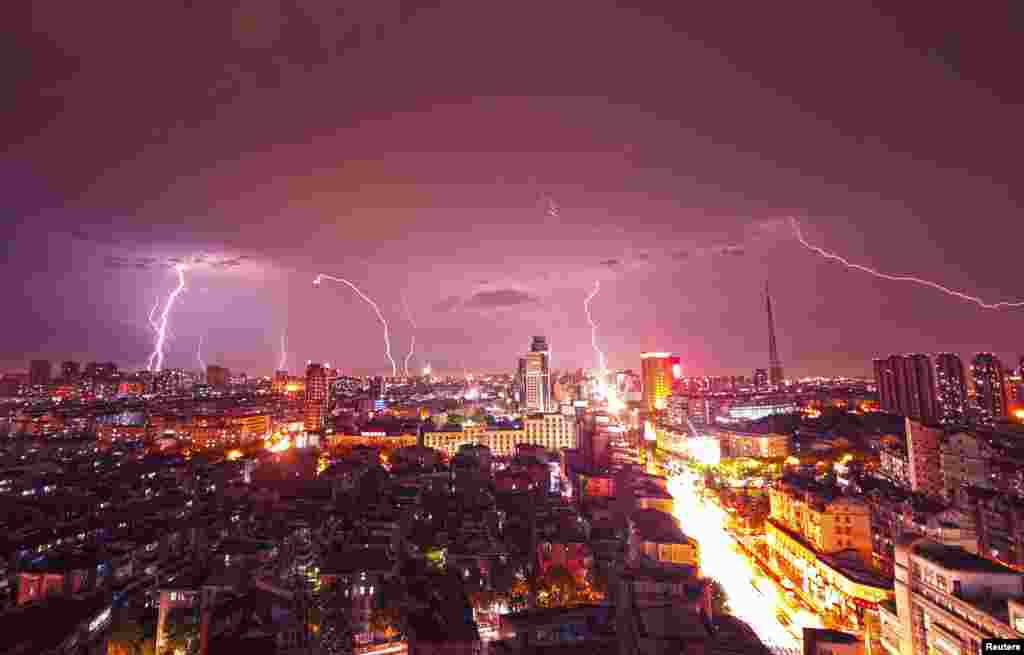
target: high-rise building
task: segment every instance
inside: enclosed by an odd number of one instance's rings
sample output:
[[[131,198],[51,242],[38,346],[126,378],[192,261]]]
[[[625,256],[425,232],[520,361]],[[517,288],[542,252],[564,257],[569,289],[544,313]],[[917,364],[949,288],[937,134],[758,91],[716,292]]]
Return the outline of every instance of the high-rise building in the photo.
[[[76,361],[64,361],[61,366],[61,378],[63,383],[72,384],[78,382],[80,375],[80,364]]]
[[[526,390],[525,406],[528,411],[537,412],[548,412],[552,410],[550,371],[550,350],[545,337],[541,336],[534,336],[530,351],[526,356]]]
[[[47,360],[31,360],[29,370],[29,384],[32,386],[44,386],[49,385],[51,378],[51,362]]]
[[[783,370],[778,352],[775,333],[775,325],[771,299],[766,281],[765,288],[765,295],[769,334],[769,378],[770,384],[774,386],[781,385],[784,379]]]
[[[930,358],[924,354],[905,355],[893,355],[885,359],[875,359],[874,364],[875,376],[880,398],[880,407],[884,411],[919,420],[929,424],[939,421],[939,409],[935,379],[936,374]]]
[[[223,389],[229,387],[230,373],[227,368],[215,365],[208,365],[206,372],[206,382],[211,388]]]
[[[989,423],[1005,417],[1007,413],[1008,401],[1004,371],[1002,364],[998,358],[991,353],[978,353],[972,361],[971,372],[975,393],[973,409],[979,422]]]
[[[155,374],[153,381],[153,387],[156,392],[163,393],[175,393],[184,390],[188,385],[191,380],[189,375],[182,369],[165,369]]]
[[[525,404],[526,394],[526,381],[527,357],[519,357],[518,362],[517,373],[513,385],[514,400],[520,404]]]
[[[329,401],[330,373],[321,363],[311,363],[307,366],[306,373],[304,415],[304,427],[307,433],[321,434],[325,427]]]
[[[953,353],[941,353],[936,356],[935,363],[935,374],[939,421],[947,424],[960,423],[964,421],[967,407],[967,387],[963,364],[959,356]]]
[[[943,496],[943,480],[941,468],[941,443],[944,432],[940,427],[928,426],[908,418],[904,423],[907,436],[908,465],[911,488],[914,492],[937,498]]]
[[[679,362],[671,353],[661,352],[647,352],[641,354],[642,398],[645,407],[649,413],[666,409],[668,396],[672,393],[673,373],[673,361]]]
[[[759,368],[754,370],[753,383],[755,388],[760,390],[766,388],[769,383],[768,369]]]

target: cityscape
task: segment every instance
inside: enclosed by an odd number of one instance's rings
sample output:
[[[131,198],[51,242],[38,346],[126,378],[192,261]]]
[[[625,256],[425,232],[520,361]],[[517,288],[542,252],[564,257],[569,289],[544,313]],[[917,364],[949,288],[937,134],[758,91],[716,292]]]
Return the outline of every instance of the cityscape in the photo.
[[[1012,64],[1024,57],[1019,10],[933,7],[926,21],[912,9],[805,5],[798,21],[777,6],[628,8],[617,3],[424,4],[393,0],[316,3],[267,2],[126,7],[114,20],[93,10],[36,3],[8,58],[34,63],[10,78],[18,101],[4,127],[10,231],[0,284],[9,313],[0,361],[0,653],[58,655],[960,655],[1024,651],[1024,352],[1020,279],[1019,87]]]

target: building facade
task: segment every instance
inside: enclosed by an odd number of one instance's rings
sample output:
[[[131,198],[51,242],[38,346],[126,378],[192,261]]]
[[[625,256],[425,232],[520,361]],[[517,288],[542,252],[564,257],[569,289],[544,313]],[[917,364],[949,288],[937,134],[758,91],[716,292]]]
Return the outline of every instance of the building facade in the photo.
[[[907,418],[905,421],[907,438],[908,460],[910,484],[913,491],[932,497],[941,497],[943,493],[943,485],[940,448],[943,435],[943,429],[927,425]]]
[[[939,421],[948,424],[962,423],[966,417],[967,403],[967,384],[963,364],[959,356],[953,353],[941,353],[936,356],[935,363],[935,375],[939,409]]]
[[[307,433],[322,434],[325,428],[328,409],[329,395],[328,370],[324,365],[317,363],[311,363],[307,366],[306,375],[304,411],[304,428]]]
[[[880,404],[883,411],[930,423],[936,422],[939,417],[938,395],[936,388],[935,371],[930,357],[922,354],[894,355],[887,358],[874,360],[875,381],[879,391]]]
[[[537,412],[548,412],[552,410],[551,385],[549,365],[550,361],[550,350],[545,337],[541,336],[534,336],[530,352],[526,354],[525,387],[525,408],[530,411]]]
[[[1008,400],[1005,376],[1002,364],[998,358],[991,353],[978,353],[972,361],[971,372],[975,394],[972,408],[976,419],[982,423],[992,423],[1007,416]]]
[[[678,363],[678,359],[673,357],[671,353],[659,352],[647,352],[641,354],[642,398],[643,404],[648,412],[656,412],[666,409],[668,397],[672,394],[673,372],[673,364]]]

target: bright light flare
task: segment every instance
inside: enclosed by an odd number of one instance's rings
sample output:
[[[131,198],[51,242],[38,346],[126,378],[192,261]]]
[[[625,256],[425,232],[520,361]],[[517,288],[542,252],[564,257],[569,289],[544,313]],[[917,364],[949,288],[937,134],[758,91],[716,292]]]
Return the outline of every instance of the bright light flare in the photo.
[[[729,517],[721,509],[701,501],[691,479],[675,477],[669,479],[669,490],[674,498],[674,514],[680,520],[683,531],[699,541],[702,574],[720,581],[726,593],[732,614],[749,624],[767,646],[777,648],[800,649],[802,640],[779,622],[777,615],[783,606],[779,595],[766,587],[771,581],[763,580],[760,585],[767,588],[761,592],[752,582],[759,577],[754,565],[739,551],[725,529]]]
[[[825,250],[806,241],[795,217],[790,217],[794,232],[797,239],[803,246],[827,259],[839,262],[849,268],[861,271],[882,279],[900,282],[910,282],[937,290],[947,295],[971,302],[985,309],[999,309],[1024,307],[1024,301],[1005,301],[990,303],[986,302],[980,298],[958,291],[949,288],[933,281],[912,276],[887,274],[859,264],[852,263],[840,255]]]
[[[185,289],[185,265],[179,264],[174,267],[178,277],[178,285],[169,295],[159,318],[154,325],[157,335],[154,351],[150,358],[148,368],[152,372],[159,372],[163,369],[164,355],[164,348],[166,341],[169,319],[171,311],[177,298]]]
[[[321,273],[317,275],[312,284],[317,287],[321,286],[323,278],[334,281],[345,285],[352,289],[356,294],[373,308],[383,328],[386,355],[392,367],[392,377],[397,377],[397,366],[391,352],[390,336],[388,324],[379,307],[370,297],[365,294],[353,283],[343,278],[333,276]]]

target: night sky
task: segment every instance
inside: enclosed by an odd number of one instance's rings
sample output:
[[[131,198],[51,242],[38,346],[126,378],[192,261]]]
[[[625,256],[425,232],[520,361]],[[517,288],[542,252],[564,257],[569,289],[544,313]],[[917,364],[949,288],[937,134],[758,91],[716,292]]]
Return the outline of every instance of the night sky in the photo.
[[[879,280],[822,259],[796,242],[786,216],[798,216],[807,239],[866,266],[930,278],[989,301],[1022,299],[1022,188],[1024,15],[1009,2],[965,3],[912,1],[887,3],[785,2],[647,3],[647,12],[602,1],[443,2],[285,0],[124,2],[103,10],[94,3],[35,0],[30,11],[3,28],[3,93],[0,292],[5,310],[0,368],[21,370],[32,357],[115,360],[128,369],[144,365],[153,344],[146,314],[175,285],[174,261],[186,261],[188,286],[173,314],[166,366],[193,367],[201,335],[207,361],[260,374],[276,368],[282,330],[288,333],[290,369],[314,358],[355,373],[390,372],[373,309],[340,284],[311,285],[318,271],[348,278],[377,300],[389,321],[397,360],[407,352],[411,328],[403,309],[403,293],[418,326],[416,363],[442,369],[510,370],[535,333],[549,336],[555,368],[595,365],[582,301],[598,279],[603,288],[591,305],[611,367],[638,367],[642,349],[673,350],[691,374],[747,374],[768,362],[762,286],[773,287],[780,353],[789,375],[868,373],[871,357],[892,352],[992,350],[1008,361],[1024,350],[1024,309],[986,310],[920,286]]]

